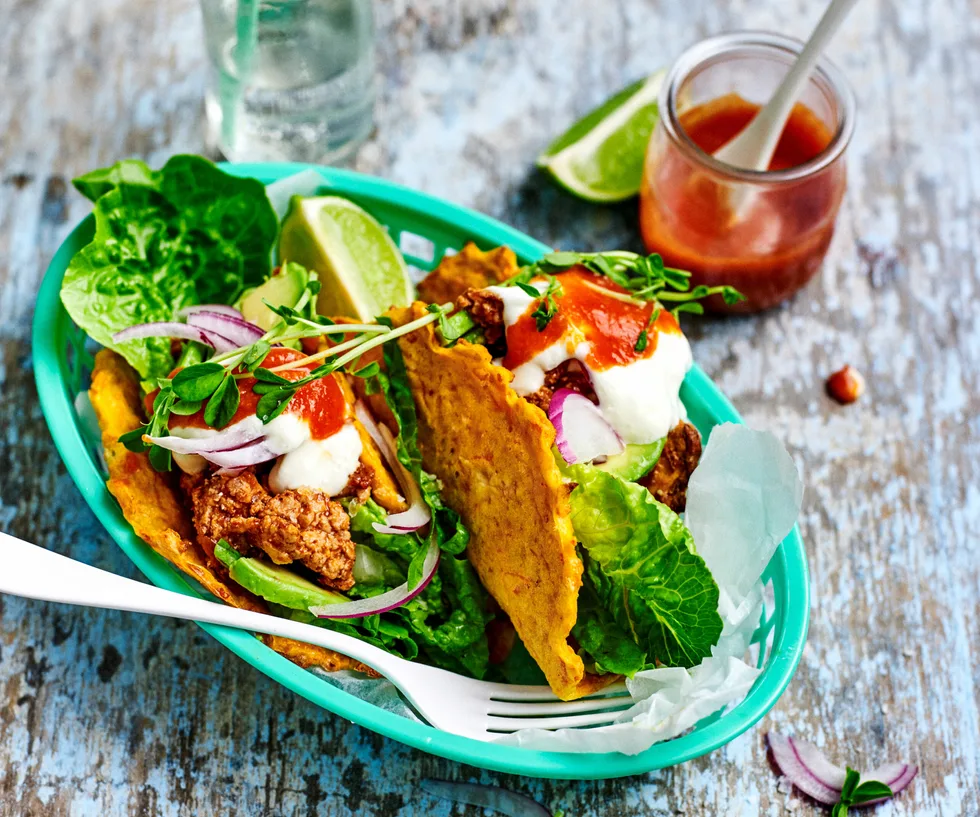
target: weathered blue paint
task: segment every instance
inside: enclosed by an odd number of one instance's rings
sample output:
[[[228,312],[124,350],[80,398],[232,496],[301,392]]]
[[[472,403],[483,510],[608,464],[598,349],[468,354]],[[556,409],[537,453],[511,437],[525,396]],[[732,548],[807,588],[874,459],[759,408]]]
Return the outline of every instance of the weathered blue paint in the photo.
[[[980,332],[978,79],[980,8],[964,0],[859,3],[831,53],[857,87],[859,122],[850,156],[850,189],[824,275],[788,307],[754,319],[689,324],[697,357],[751,423],[779,433],[803,465],[809,484],[802,527],[810,551],[814,598],[810,640],[796,681],[764,724],[708,758],[634,780],[591,784],[546,783],[494,775],[440,761],[345,724],[281,689],[225,652],[191,625],[0,599],[0,815],[476,815],[418,795],[414,783],[424,775],[479,780],[514,787],[576,815],[777,815],[797,804],[801,814],[817,810],[780,791],[765,761],[762,733],[772,727],[814,739],[836,757],[866,767],[886,759],[909,758],[924,769],[910,791],[877,815],[978,815],[980,647]],[[575,201],[530,171],[533,156],[556,132],[616,88],[664,63],[697,37],[729,29],[761,26],[805,36],[821,4],[555,0],[384,1],[377,4],[382,81],[377,133],[356,158],[357,167],[485,211],[547,242],[563,247],[637,247],[634,204],[602,208]],[[29,325],[37,283],[56,245],[88,208],[65,180],[123,156],[140,155],[158,164],[174,151],[200,149],[204,61],[195,2],[6,0],[0,39],[0,527],[125,576],[134,572],[87,511],[61,467],[40,417],[30,372]],[[823,397],[822,378],[847,361],[867,375],[870,391],[860,403],[841,409]]]

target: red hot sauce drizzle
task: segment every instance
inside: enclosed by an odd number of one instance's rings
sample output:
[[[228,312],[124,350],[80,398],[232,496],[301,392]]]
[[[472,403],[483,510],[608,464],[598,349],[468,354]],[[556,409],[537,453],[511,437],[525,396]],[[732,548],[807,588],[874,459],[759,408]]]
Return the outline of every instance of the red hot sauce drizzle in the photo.
[[[599,371],[628,364],[655,354],[659,332],[680,334],[679,324],[671,313],[654,302],[625,299],[629,292],[607,278],[576,266],[556,276],[562,291],[555,298],[558,310],[543,330],[538,332],[535,318],[531,314],[537,307],[537,301],[507,331],[507,351],[502,364],[511,370],[530,361],[543,351],[564,339],[571,354],[580,343],[587,342],[591,348],[584,362],[594,370]],[[647,336],[646,347],[637,352],[638,340],[645,329]],[[661,309],[655,323],[651,326],[651,319],[656,309]]]
[[[286,411],[309,424],[311,438],[317,440],[326,439],[341,430],[347,419],[349,407],[342,388],[337,379],[338,375],[332,374],[314,381],[298,389],[288,405]],[[240,395],[239,407],[228,425],[233,425],[255,414],[260,395],[254,393],[253,388],[257,382],[255,378],[249,376],[236,380]],[[270,350],[262,364],[263,368],[270,369],[305,357],[304,353],[286,347],[277,347]],[[196,414],[184,416],[171,415],[169,425],[175,427],[211,428],[205,421],[203,407]],[[284,378],[293,381],[299,380],[311,373],[310,367],[299,367],[276,373]],[[147,413],[152,413],[152,404],[157,392],[153,391],[145,397]],[[174,376],[179,370],[174,370],[170,376]]]

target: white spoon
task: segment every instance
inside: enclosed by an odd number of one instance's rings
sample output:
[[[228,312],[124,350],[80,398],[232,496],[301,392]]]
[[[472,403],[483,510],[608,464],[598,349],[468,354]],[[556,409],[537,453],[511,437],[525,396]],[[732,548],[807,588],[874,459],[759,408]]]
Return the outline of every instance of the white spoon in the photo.
[[[740,169],[763,171],[768,168],[780,138],[794,106],[825,47],[858,0],[832,0],[798,57],[769,101],[742,131],[713,154],[714,158]]]

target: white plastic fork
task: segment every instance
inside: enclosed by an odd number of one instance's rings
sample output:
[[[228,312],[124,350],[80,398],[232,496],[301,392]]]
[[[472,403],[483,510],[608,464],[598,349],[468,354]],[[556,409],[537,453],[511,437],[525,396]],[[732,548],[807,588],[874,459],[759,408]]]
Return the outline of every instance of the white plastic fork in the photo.
[[[76,561],[0,532],[0,592],[45,601],[152,614],[202,622],[294,639],[342,653],[376,670],[392,682],[429,724],[444,731],[484,741],[525,728],[547,729],[596,726],[611,722],[633,703],[624,684],[615,684],[592,697],[569,702],[560,701],[548,687],[513,685],[475,680],[445,670],[405,660],[351,637],[323,628],[176,593],[119,576]]]

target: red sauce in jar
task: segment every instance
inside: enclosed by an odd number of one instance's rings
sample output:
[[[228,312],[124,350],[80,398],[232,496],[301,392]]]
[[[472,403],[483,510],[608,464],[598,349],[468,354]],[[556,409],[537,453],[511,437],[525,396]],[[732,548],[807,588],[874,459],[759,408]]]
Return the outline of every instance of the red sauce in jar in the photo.
[[[843,161],[836,161],[795,181],[775,181],[770,186],[721,181],[712,171],[690,160],[670,138],[660,133],[650,144],[641,194],[640,226],[648,251],[660,253],[667,265],[692,271],[694,284],[728,284],[740,289],[749,301],[727,310],[718,297],[707,305],[726,311],[751,311],[766,308],[782,301],[804,285],[818,269],[830,242],[845,183]],[[706,153],[711,154],[744,129],[761,107],[732,93],[684,111],[678,121],[689,138]],[[777,171],[796,167],[817,157],[829,146],[834,134],[810,108],[796,104],[781,137],[768,170]],[[734,190],[754,189],[735,217],[732,205]]]
[[[539,332],[533,314],[541,301],[536,301],[520,319],[507,329],[507,352],[502,365],[512,370],[529,361],[564,338],[571,353],[580,342],[588,342],[592,349],[584,362],[597,371],[629,363],[654,354],[659,332],[680,333],[679,325],[671,313],[662,307],[655,324],[651,327],[650,322],[657,305],[646,301],[627,301],[613,295],[628,296],[627,290],[606,278],[579,267],[568,270],[556,276],[563,292],[555,297],[557,311],[543,330]],[[647,332],[647,343],[642,351],[636,351],[637,342],[644,328]]]
[[[349,407],[336,373],[319,379],[299,388],[285,411],[307,422],[313,439],[325,439],[340,431],[346,421]],[[229,425],[237,423],[254,414],[261,395],[254,394],[253,388],[257,382],[253,377],[237,379],[240,397],[239,406]],[[262,365],[268,369],[305,357],[303,353],[290,348],[276,347],[269,352]],[[185,416],[170,415],[169,427],[210,428],[204,419],[204,407],[197,413]],[[298,367],[276,373],[287,380],[296,381],[309,374],[311,367]],[[146,395],[145,400],[148,414],[152,412],[152,404],[157,392]],[[171,378],[177,373],[178,369],[171,373]]]

